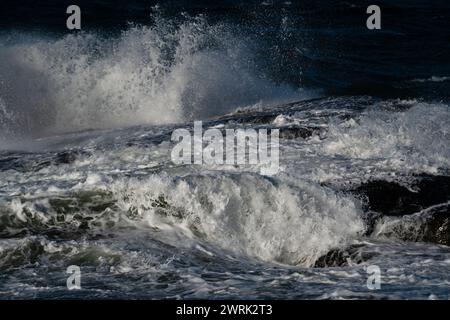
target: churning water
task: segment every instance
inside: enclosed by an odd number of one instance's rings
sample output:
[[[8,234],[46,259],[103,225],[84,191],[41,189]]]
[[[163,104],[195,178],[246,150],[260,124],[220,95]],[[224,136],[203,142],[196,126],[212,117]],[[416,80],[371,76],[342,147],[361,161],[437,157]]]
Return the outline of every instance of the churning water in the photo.
[[[0,56],[0,298],[281,298],[450,298],[450,173],[449,48],[443,33],[448,32],[448,3],[435,12],[418,1],[404,9],[401,2],[387,11],[385,29],[373,36],[365,30],[365,5],[338,1],[334,4],[249,1],[246,5],[233,2],[213,6],[189,5],[181,1],[166,7],[141,6],[132,1],[115,9],[136,17],[136,23],[126,24],[106,18],[120,16],[113,8],[79,33],[62,33],[51,11],[46,18],[20,25],[14,18],[14,3],[1,20]],[[203,120],[204,127],[221,129],[253,128],[280,129],[280,172],[273,176],[262,176],[258,166],[176,165],[170,159],[172,132],[178,128],[192,129],[193,120]],[[81,290],[68,291],[66,268],[74,264],[82,269]],[[366,266],[379,265],[382,277],[380,290],[368,290]],[[101,6],[103,2],[91,1],[86,14]]]

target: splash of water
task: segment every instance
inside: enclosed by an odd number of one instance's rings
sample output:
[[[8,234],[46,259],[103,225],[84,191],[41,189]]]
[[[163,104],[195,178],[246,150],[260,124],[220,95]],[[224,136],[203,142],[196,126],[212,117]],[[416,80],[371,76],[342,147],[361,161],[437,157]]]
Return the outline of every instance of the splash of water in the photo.
[[[187,18],[182,22],[175,22],[156,17],[154,26],[133,26],[114,38],[85,33],[65,36],[59,39],[39,37],[29,41],[16,34],[14,43],[0,44],[0,67],[1,133],[11,132],[16,136],[40,136],[63,132],[99,128],[112,128],[146,123],[153,124],[170,123],[208,117],[260,102],[278,102],[301,98],[301,93],[286,85],[276,84],[260,76],[253,65],[253,56],[245,41],[234,35],[225,24],[210,25],[203,17]]]

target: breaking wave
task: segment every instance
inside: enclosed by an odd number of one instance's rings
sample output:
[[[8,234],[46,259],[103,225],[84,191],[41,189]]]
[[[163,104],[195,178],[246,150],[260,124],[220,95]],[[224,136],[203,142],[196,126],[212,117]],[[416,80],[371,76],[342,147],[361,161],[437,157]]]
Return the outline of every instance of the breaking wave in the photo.
[[[394,112],[386,110],[389,106],[376,105],[359,118],[351,118],[347,121],[339,123],[331,122],[328,137],[324,146],[324,151],[329,154],[333,154],[355,159],[380,161],[385,167],[401,170],[407,168],[423,172],[435,173],[442,168],[448,169],[450,165],[450,152],[447,146],[450,139],[450,135],[447,129],[450,124],[449,106],[444,104],[433,104],[411,101],[405,102],[405,107],[409,109],[404,112]]]
[[[185,17],[183,22],[175,22],[156,17],[154,26],[132,26],[118,36],[105,36],[87,33],[69,35],[56,39],[43,36],[32,38],[18,34],[4,38],[0,47],[0,121],[2,135],[24,136],[40,136],[70,131],[127,126],[139,124],[156,124],[177,122],[223,114],[232,110],[261,102],[266,103],[282,102],[302,97],[302,93],[287,85],[277,84],[259,74],[249,44],[233,34],[232,29],[222,24],[210,24],[202,17],[191,18]]]
[[[310,266],[321,256],[333,248],[345,245],[363,231],[360,208],[354,199],[337,194],[320,186],[305,182],[299,182],[293,185],[255,175],[242,174],[225,176],[195,175],[180,178],[173,178],[167,175],[153,175],[144,180],[128,179],[96,184],[96,190],[88,191],[83,186],[81,193],[62,196],[54,196],[49,199],[35,198],[11,201],[6,208],[12,214],[2,227],[0,234],[13,231],[48,232],[73,238],[81,231],[95,233],[115,232],[131,227],[146,230],[158,238],[158,233],[162,233],[163,241],[180,247],[180,231],[184,243],[193,239],[218,246],[235,254],[253,257],[264,261],[295,265]]]

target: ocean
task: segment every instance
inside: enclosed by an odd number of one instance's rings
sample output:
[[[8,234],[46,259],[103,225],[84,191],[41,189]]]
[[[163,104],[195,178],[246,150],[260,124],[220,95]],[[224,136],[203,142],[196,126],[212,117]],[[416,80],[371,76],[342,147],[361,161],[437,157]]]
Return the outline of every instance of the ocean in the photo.
[[[0,299],[450,299],[450,2],[442,0],[376,1],[381,10],[381,30],[369,30],[366,25],[368,1],[262,1],[76,1],[81,10],[81,30],[68,30],[66,9],[73,1],[1,1],[0,6]],[[173,134],[177,129],[194,130],[194,121],[202,121],[204,129],[227,130],[253,129],[279,131],[279,171],[266,175],[259,164],[179,164],[172,162]],[[79,278],[78,288],[69,291],[73,266]]]

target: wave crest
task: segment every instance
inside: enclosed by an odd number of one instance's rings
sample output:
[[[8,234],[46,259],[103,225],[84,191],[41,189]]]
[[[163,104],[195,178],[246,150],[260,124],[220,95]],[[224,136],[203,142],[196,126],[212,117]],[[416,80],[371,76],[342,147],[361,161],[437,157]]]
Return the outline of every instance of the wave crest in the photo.
[[[28,39],[23,35],[13,35],[14,43],[8,41],[0,46],[0,96],[6,117],[2,116],[1,133],[9,132],[17,136],[39,136],[63,132],[99,128],[107,128],[147,123],[151,124],[170,123],[223,114],[237,108],[262,102],[278,102],[299,98],[301,94],[289,86],[276,84],[259,75],[250,48],[245,41],[234,35],[230,28],[221,24],[210,25],[204,17],[186,18],[180,23],[156,17],[154,26],[133,26],[116,37],[104,37],[100,35],[83,33],[65,36],[56,40],[43,37]]]

